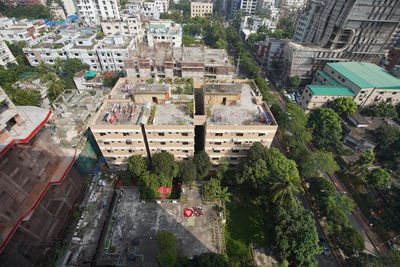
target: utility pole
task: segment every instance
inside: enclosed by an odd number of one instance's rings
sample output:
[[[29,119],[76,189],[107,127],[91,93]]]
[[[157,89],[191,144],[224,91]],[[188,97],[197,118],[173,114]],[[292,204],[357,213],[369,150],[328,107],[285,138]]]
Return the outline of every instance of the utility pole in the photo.
[[[239,58],[237,60],[236,75],[237,78],[239,74],[239,68],[240,60],[241,60],[239,55]]]

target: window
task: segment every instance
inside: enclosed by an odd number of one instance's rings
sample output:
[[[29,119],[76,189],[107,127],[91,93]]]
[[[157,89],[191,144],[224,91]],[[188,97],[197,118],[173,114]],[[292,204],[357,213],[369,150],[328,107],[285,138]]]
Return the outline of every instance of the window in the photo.
[[[223,136],[223,133],[215,133],[215,136]]]
[[[384,94],[384,92],[379,92],[380,95]]]
[[[236,133],[236,136],[243,136],[245,134],[241,133]]]
[[[124,131],[123,136],[129,136],[129,133],[125,132]]]
[[[110,145],[110,142],[104,142],[105,145]]]
[[[392,95],[396,95],[397,93],[398,92],[393,92]]]
[[[265,133],[259,133],[258,136],[265,136]]]
[[[188,150],[182,150],[183,153],[188,153]]]
[[[212,160],[218,160],[220,158],[214,157],[213,156]]]
[[[183,145],[188,145],[190,143],[188,142],[182,142]]]
[[[220,150],[215,150],[212,152],[219,153],[220,153]]]
[[[158,136],[164,136],[164,133],[158,133]]]
[[[221,142],[214,142],[215,145],[221,145]]]
[[[126,144],[128,145],[132,145],[132,141],[130,140],[126,140]]]
[[[241,142],[234,142],[234,145],[241,145]]]
[[[233,153],[239,153],[241,151],[237,150],[232,150]]]
[[[166,142],[160,142],[161,145],[166,145]]]
[[[236,157],[232,157],[229,159],[233,160],[237,160],[237,158]]]
[[[182,133],[182,136],[188,136],[188,133]]]

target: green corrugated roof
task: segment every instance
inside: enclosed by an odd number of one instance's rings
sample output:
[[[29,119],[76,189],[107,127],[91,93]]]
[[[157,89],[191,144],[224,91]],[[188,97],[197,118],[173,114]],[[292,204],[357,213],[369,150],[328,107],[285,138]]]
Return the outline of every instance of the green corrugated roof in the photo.
[[[163,24],[150,24],[150,28],[165,28],[165,25]]]
[[[334,95],[349,96],[353,96],[356,94],[350,88],[346,87],[337,86],[317,85],[307,85],[307,87],[313,94],[320,95]]]
[[[95,77],[95,76],[97,72],[93,70],[91,70],[87,71],[84,75],[84,78],[91,78]]]
[[[369,63],[355,62],[345,62],[341,63],[328,63],[327,65],[334,69],[346,78],[362,89],[363,88],[395,89],[400,89],[400,79],[399,79],[392,75],[387,71],[374,64]]]
[[[340,86],[342,85],[338,82],[326,72],[322,70],[318,70],[316,71],[320,74],[327,80],[332,84],[336,86]]]

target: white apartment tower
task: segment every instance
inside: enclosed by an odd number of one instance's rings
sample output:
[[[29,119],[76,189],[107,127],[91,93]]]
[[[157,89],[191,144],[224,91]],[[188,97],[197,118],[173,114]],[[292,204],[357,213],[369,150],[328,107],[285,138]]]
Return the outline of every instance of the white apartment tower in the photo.
[[[120,15],[118,7],[118,3],[117,0],[76,0],[77,7],[78,13],[77,15],[90,26],[99,26],[101,21],[105,21],[110,19],[114,19],[118,20],[120,19]]]

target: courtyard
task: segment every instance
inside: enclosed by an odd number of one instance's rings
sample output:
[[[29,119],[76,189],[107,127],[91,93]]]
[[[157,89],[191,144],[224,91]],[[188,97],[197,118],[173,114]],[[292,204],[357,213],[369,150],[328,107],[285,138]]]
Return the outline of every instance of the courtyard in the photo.
[[[139,187],[126,187],[122,191],[115,207],[109,227],[109,234],[104,243],[108,248],[104,248],[103,260],[109,259],[108,263],[124,263],[128,266],[159,266],[156,260],[157,250],[157,242],[156,237],[157,233],[164,231],[172,232],[177,238],[177,253],[178,257],[189,257],[207,252],[219,252],[223,247],[223,233],[220,220],[214,205],[206,205],[202,203],[200,191],[198,188],[184,190],[181,202],[172,200],[153,202],[147,202],[140,199]],[[183,209],[198,206],[203,207],[204,215],[187,218],[183,216]]]

